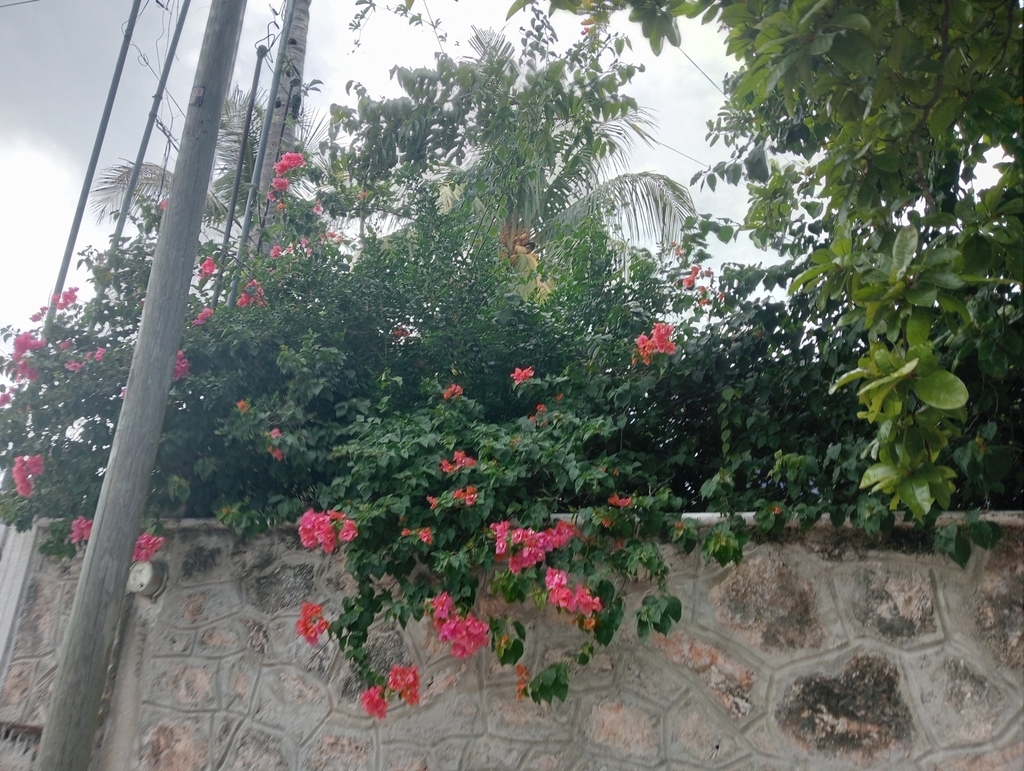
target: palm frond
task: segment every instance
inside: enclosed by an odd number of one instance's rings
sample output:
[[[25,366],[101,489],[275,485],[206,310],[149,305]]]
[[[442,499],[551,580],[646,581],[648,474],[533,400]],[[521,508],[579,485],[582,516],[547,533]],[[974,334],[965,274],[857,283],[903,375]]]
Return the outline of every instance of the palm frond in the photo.
[[[640,172],[620,175],[601,183],[552,219],[549,224],[576,225],[597,213],[611,224],[620,226],[629,239],[651,238],[664,242],[678,239],[684,230],[686,219],[696,213],[688,190],[667,176],[650,172]]]

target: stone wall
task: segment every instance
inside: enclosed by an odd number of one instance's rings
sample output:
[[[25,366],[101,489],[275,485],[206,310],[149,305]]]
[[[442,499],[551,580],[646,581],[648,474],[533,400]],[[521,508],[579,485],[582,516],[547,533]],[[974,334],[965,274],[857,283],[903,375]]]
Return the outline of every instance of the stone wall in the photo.
[[[135,597],[127,611],[94,767],[98,771],[356,771],[530,769],[581,771],[648,769],[838,769],[995,770],[1024,768],[1024,533],[1016,528],[995,552],[975,555],[965,572],[908,537],[880,546],[848,531],[817,528],[809,534],[751,548],[741,566],[724,569],[671,552],[671,588],[684,602],[683,622],[670,635],[640,642],[629,629],[572,678],[567,702],[544,707],[515,699],[515,675],[483,651],[466,661],[451,659],[426,625],[378,629],[370,646],[377,668],[414,661],[423,671],[423,702],[417,707],[393,706],[384,722],[366,717],[358,701],[362,685],[328,643],[312,649],[293,631],[302,600],[326,600],[328,611],[351,586],[341,560],[303,551],[292,532],[278,532],[244,543],[210,524],[184,523],[172,531],[161,555],[171,568],[167,589],[155,600]],[[52,562],[36,554],[0,702],[0,771],[27,771],[53,679],[57,648],[73,595],[79,562]],[[551,611],[532,614],[526,665],[536,672],[579,643],[579,632]],[[494,599],[482,598],[481,612],[498,609]],[[650,587],[636,586],[634,602]]]

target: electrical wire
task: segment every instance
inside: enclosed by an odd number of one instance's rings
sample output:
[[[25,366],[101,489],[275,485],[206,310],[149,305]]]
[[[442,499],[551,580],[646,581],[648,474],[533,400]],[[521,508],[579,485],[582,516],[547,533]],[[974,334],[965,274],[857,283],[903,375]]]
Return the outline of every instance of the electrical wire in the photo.
[[[724,97],[724,90],[713,80],[707,74],[680,46],[680,50],[687,59]]]

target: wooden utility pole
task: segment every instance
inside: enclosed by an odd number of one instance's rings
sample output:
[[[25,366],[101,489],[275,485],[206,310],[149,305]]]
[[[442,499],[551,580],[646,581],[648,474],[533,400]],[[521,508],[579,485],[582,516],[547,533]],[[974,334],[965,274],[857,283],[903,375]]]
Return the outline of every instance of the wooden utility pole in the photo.
[[[126,581],[150,483],[175,363],[183,330],[189,284],[194,273],[198,239],[224,99],[227,92],[239,41],[246,0],[213,0],[188,109],[169,200],[155,254],[125,396],[106,469],[90,539],[61,649],[56,677],[34,771],[87,771],[95,739],[99,712],[120,605],[126,593]]]

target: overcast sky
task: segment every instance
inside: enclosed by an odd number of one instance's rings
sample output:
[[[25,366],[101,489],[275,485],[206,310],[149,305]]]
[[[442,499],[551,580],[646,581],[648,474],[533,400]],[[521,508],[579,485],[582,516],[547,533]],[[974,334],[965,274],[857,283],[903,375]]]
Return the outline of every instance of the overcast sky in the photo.
[[[28,316],[45,303],[55,281],[121,42],[132,0],[41,0],[0,10],[0,133],[4,173],[0,191],[0,326],[28,326]],[[657,137],[670,147],[709,164],[727,157],[721,145],[709,149],[704,139],[707,121],[714,118],[723,98],[715,86],[736,64],[726,57],[721,37],[714,28],[682,20],[683,50],[697,63],[692,65],[678,48],[654,57],[635,27],[621,25],[634,39],[633,61],[648,65],[627,90],[658,120]],[[354,79],[366,84],[374,96],[391,95],[398,91],[387,74],[394,65],[429,66],[439,43],[427,28],[410,29],[405,22],[382,11],[372,18],[358,41],[348,27],[354,10],[354,0],[313,0],[305,77],[325,82],[307,105],[326,112],[331,102],[346,102],[345,83]],[[145,0],[121,84],[99,162],[100,169],[135,157],[180,0]],[[443,50],[454,58],[469,53],[464,43],[474,26],[503,29],[518,44],[519,29],[529,18],[524,12],[504,21],[510,0],[418,0],[415,8],[428,8],[447,36]],[[193,0],[167,91],[182,106],[190,90],[211,0]],[[249,0],[234,81],[248,88],[255,60],[255,48],[273,17],[270,3]],[[686,183],[701,166],[669,149],[638,147],[633,155],[631,169],[659,171]],[[728,186],[714,194],[692,190],[698,210],[741,219],[746,194]],[[113,224],[100,223],[88,211],[75,248],[105,247]],[[178,139],[185,119],[167,98],[160,118]],[[555,23],[566,44],[579,34],[579,19],[557,13]],[[732,259],[757,260],[762,256],[745,243],[721,251]],[[163,135],[155,131],[146,160],[161,162],[167,145]],[[86,287],[84,276],[73,274],[66,285]]]

